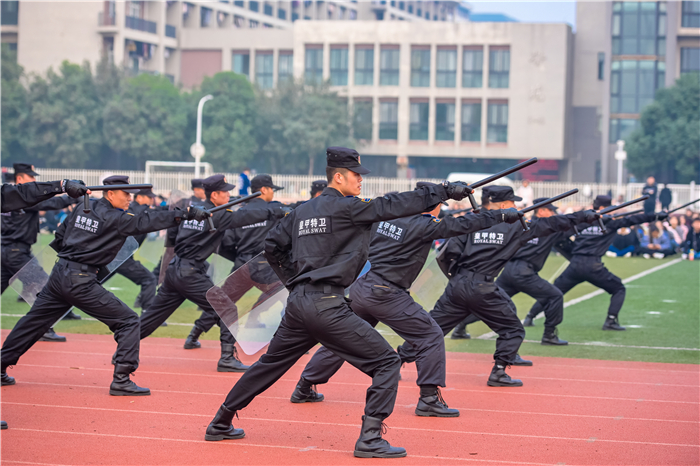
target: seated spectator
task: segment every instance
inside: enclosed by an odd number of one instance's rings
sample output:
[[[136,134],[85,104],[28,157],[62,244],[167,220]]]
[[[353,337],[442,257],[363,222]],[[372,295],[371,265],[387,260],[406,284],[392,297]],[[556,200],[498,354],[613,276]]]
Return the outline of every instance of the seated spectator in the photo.
[[[646,260],[653,256],[653,257],[659,259],[672,255],[676,253],[672,246],[672,244],[667,232],[658,228],[654,225],[650,225],[649,230],[649,234],[645,235],[642,240],[640,246],[637,250],[637,254],[643,256]]]
[[[683,253],[682,257],[685,259],[695,260],[700,259],[700,218],[695,218],[692,223],[692,227],[688,232],[687,236],[681,248]]]
[[[668,221],[671,228],[673,228],[679,236],[683,239],[687,236],[688,231],[688,227],[685,222],[685,217],[681,215],[682,216],[675,216],[669,217]]]
[[[638,238],[635,232],[629,228],[620,228],[617,232],[616,236],[606,255],[610,257],[631,257],[634,252],[640,243]]]

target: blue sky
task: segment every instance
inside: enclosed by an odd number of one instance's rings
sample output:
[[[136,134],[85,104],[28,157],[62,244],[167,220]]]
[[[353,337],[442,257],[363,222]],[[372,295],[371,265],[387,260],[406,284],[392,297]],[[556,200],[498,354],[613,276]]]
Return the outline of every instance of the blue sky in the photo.
[[[576,5],[575,1],[542,1],[538,2],[526,1],[498,1],[476,0],[467,0],[472,7],[472,12],[479,13],[502,13],[512,17],[521,22],[564,22],[570,24],[573,28],[575,25],[575,19]]]

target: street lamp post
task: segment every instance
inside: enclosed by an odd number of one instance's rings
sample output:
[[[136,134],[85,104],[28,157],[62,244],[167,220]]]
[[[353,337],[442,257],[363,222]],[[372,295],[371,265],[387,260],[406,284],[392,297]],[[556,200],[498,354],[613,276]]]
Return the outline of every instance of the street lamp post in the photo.
[[[206,95],[200,99],[198,106],[197,115],[196,142],[191,146],[190,151],[191,155],[195,158],[195,178],[199,178],[200,174],[200,162],[201,158],[205,153],[205,149],[201,142],[202,130],[202,112],[204,104],[209,100],[213,99],[213,95]]]
[[[619,197],[622,193],[623,164],[627,157],[627,153],[624,149],[625,141],[619,139],[617,142],[618,149],[615,153],[615,158],[618,162],[617,173],[617,196]]]

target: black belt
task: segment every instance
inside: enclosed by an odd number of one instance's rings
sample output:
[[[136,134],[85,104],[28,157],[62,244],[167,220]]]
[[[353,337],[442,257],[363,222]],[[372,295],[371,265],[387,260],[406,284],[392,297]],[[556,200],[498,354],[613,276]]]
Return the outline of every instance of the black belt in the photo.
[[[302,294],[309,292],[321,292],[327,294],[337,294],[344,295],[345,288],[341,286],[328,284],[318,283],[313,284],[309,283],[304,283],[306,284],[301,284],[295,287],[295,291],[297,291]]]
[[[195,268],[201,268],[205,266],[206,262],[207,261],[200,261],[191,259],[181,258],[177,255],[175,258],[177,262],[181,265],[187,266]]]
[[[59,258],[58,263],[62,264],[71,269],[76,270],[97,274],[99,271],[99,267],[97,267],[69,260],[63,258]]]
[[[459,275],[466,277],[466,278],[471,279],[489,282],[493,282],[495,277],[494,276],[490,276],[473,271],[469,270],[460,270]]]
[[[391,281],[383,277],[383,276],[376,272],[374,272],[370,269],[367,273],[367,275],[371,274],[373,275],[383,282],[388,284],[392,287],[398,289],[396,290],[406,291],[406,288],[403,287],[398,285]]]

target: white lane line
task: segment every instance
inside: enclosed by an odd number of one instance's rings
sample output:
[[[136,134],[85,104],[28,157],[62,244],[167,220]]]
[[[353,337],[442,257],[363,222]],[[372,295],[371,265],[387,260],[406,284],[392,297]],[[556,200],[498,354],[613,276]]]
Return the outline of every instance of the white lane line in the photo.
[[[463,392],[487,394],[501,396],[508,395],[525,396],[529,397],[536,396],[543,396],[553,398],[571,398],[584,399],[607,400],[638,402],[685,404],[698,405],[700,402],[694,401],[660,400],[631,398],[579,395],[571,395],[547,393],[527,392],[505,391],[496,389],[490,390],[479,390],[455,388],[451,391]],[[41,382],[28,382],[20,380],[18,384],[44,385],[55,386],[87,388],[106,390],[106,386],[68,384]],[[225,393],[212,393],[157,389],[158,392],[165,393],[174,393],[192,395],[225,396]],[[367,387],[368,383],[333,382],[334,384]],[[298,379],[279,379],[283,382],[297,383]],[[266,398],[260,395],[256,398]]]
[[[700,348],[667,347],[644,346],[634,345],[621,345],[604,342],[573,342],[569,341],[569,345],[589,346],[604,347],[628,348],[643,349],[667,350],[680,351],[700,351]],[[532,343],[541,344],[540,340],[523,340],[527,343]]]
[[[18,428],[14,428],[13,431],[18,431],[59,434],[72,435],[80,435],[102,437],[158,441],[168,441],[184,443],[207,444],[211,445],[214,442],[208,442],[204,440],[179,439],[155,437],[94,433],[82,432],[75,432]],[[493,460],[464,458],[412,455],[409,457],[428,460],[439,461],[451,460],[452,461],[470,461],[492,463],[519,464],[525,465],[550,466],[550,463],[519,462],[515,461]],[[217,442],[222,447],[251,447],[266,448],[289,449],[299,451],[300,446],[268,445],[247,443],[243,440],[239,441]],[[351,451],[315,448],[306,453],[318,452],[339,453],[351,455]],[[357,428],[357,424],[352,426]]]
[[[646,270],[638,274],[629,277],[622,280],[622,283],[626,284],[666,268],[681,262],[682,259],[678,258],[666,263]],[[604,293],[604,289],[598,289],[595,291],[587,294],[578,298],[573,299],[564,303],[564,309]],[[475,337],[478,339],[487,340],[497,336],[495,332],[488,332],[488,333]],[[539,319],[544,318],[544,314],[540,314],[534,319]]]
[[[191,327],[194,325],[191,323],[187,323],[167,322],[168,326],[172,325],[177,326],[184,326]],[[10,314],[2,313],[1,312],[0,317],[23,317],[27,314]],[[97,319],[89,317],[81,316],[80,320],[84,321],[97,322],[101,322]]]
[[[462,411],[487,412],[522,415],[532,415],[543,416],[541,415],[568,417],[583,418],[589,418],[620,421],[618,420],[646,422],[665,422],[698,424],[697,420],[690,421],[686,420],[661,419],[645,418],[637,418],[617,416],[602,416],[578,414],[552,413],[486,409],[474,408],[454,407]],[[10,405],[40,407],[60,409],[73,409],[120,412],[148,414],[157,414],[183,416],[196,416],[211,417],[211,414],[195,414],[168,412],[133,410],[79,406],[72,406],[50,405],[32,403],[10,402],[3,402],[3,405]],[[343,404],[365,404],[361,401],[331,400],[326,399],[324,402],[338,403]],[[272,397],[268,396],[264,398],[271,399],[289,400],[287,397]],[[410,404],[408,408],[412,408],[416,405]]]

